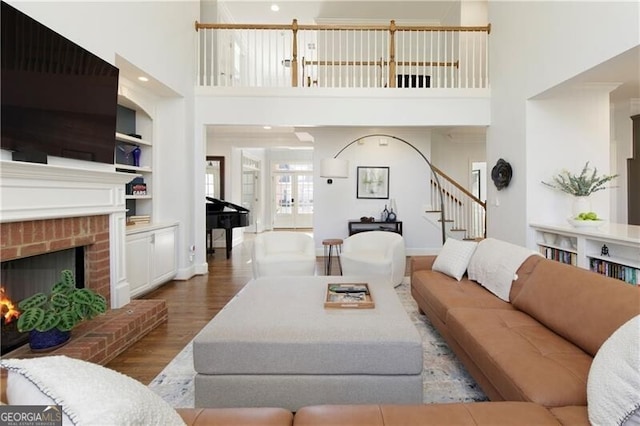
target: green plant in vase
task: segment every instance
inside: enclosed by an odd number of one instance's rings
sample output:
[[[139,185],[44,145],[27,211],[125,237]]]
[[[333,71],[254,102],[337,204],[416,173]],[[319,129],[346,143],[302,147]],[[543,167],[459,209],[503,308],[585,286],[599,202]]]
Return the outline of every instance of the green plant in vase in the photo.
[[[613,175],[606,175],[598,176],[597,172],[597,168],[590,169],[588,160],[579,175],[565,170],[553,177],[553,183],[550,183],[542,181],[543,184],[552,188],[557,189],[574,196],[588,196],[598,191],[607,189],[606,184],[618,176],[617,174]]]
[[[564,170],[560,173],[552,177],[552,182],[548,182],[542,181],[543,184],[551,188],[556,189],[574,196],[574,204],[580,207],[574,207],[573,215],[576,220],[598,220],[595,213],[591,212],[587,202],[583,203],[577,203],[580,201],[587,201],[589,196],[595,192],[609,188],[605,185],[619,176],[617,174],[611,175],[598,175],[597,168],[590,168],[588,160],[581,172],[577,174]]]
[[[90,289],[84,288],[80,289],[76,288],[75,278],[71,270],[62,270],[60,281],[54,284],[49,295],[42,293],[37,293],[21,301],[17,306],[21,313],[16,326],[20,332],[31,332],[30,336],[32,349],[42,350],[46,348],[34,348],[33,339],[40,333],[45,333],[49,332],[53,335],[59,335],[64,344],[69,337],[71,330],[84,320],[90,319],[106,312],[107,306],[106,298]]]

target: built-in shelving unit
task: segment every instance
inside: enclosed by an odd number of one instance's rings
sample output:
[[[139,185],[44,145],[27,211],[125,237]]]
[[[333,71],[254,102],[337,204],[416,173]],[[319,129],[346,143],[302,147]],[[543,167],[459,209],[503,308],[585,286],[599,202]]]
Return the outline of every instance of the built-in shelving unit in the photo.
[[[640,226],[610,223],[606,223],[598,227],[575,227],[568,224],[545,224],[535,223],[530,225],[536,232],[536,242],[541,254],[548,258],[580,267],[637,285],[640,281]]]
[[[152,190],[153,184],[153,166],[152,119],[144,110],[131,101],[123,97],[119,97],[120,110],[118,126],[119,131],[115,135],[116,144],[115,153],[116,171],[132,173],[132,181],[127,185],[125,198],[127,203],[127,217],[144,216],[151,218],[153,211],[153,194]],[[139,162],[134,161],[134,150],[139,150]]]

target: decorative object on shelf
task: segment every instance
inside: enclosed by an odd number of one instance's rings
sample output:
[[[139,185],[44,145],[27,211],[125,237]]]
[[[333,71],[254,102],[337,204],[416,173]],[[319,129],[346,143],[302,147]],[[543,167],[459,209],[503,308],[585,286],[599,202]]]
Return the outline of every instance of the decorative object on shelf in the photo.
[[[610,256],[609,251],[609,249],[606,244],[604,244],[601,249],[601,255],[604,256]]]
[[[568,218],[568,223],[577,228],[596,228],[604,224],[605,222],[606,221],[600,219],[592,220],[584,220],[580,219]]]
[[[132,165],[136,167],[140,167],[140,162],[141,150],[138,145],[131,145],[124,143],[117,145],[117,149],[123,154],[116,159],[117,162],[122,162],[123,164]]]
[[[126,195],[147,195],[147,186],[142,177],[136,177],[130,182],[126,185]]]
[[[588,160],[579,175],[564,170],[557,175],[553,176],[553,183],[541,181],[545,185],[577,197],[587,197],[596,192],[602,190],[607,189],[606,184],[618,176],[617,174],[613,175],[606,175],[598,176],[596,168],[590,169]]]
[[[389,213],[389,209],[388,211],[386,203],[383,210],[381,213],[381,217],[380,221],[382,222],[386,222],[388,219]]]
[[[387,216],[387,222],[395,222],[397,218],[397,216],[396,214],[392,209]]]
[[[572,248],[572,244],[570,238],[568,237],[562,237],[560,240],[560,247],[564,249],[570,249]]]
[[[395,199],[390,199],[389,207],[390,209],[389,213],[387,216],[387,222],[395,222],[397,219],[397,211]]]
[[[133,165],[136,167],[140,167],[140,164],[141,150],[139,146],[135,146],[135,147],[132,151],[133,161]]]
[[[21,312],[17,325],[19,332],[36,331],[36,333],[30,333],[30,340],[33,336],[35,341],[30,341],[31,349],[37,351],[50,350],[67,342],[70,336],[69,332],[77,325],[85,319],[89,319],[106,312],[107,306],[106,300],[103,296],[88,288],[76,289],[75,279],[72,271],[64,269],[61,273],[61,280],[53,286],[51,292],[48,296],[43,293],[37,293],[21,301],[17,306]],[[40,333],[52,331],[51,336],[40,336]]]
[[[492,169],[491,173],[491,177],[495,185],[498,190],[508,187],[513,174],[511,165],[507,162],[504,159],[500,158]]]
[[[366,199],[389,199],[389,167],[379,167],[359,166],[357,169],[357,198]]]
[[[591,213],[591,202],[589,196],[574,196],[572,202],[572,218],[583,220],[584,218],[579,216],[582,214]]]
[[[375,222],[375,218],[373,217],[368,217],[364,216],[360,218],[360,221],[364,223],[371,223]]]
[[[579,174],[572,173],[566,170],[554,176],[552,182],[541,181],[544,185],[561,191],[574,196],[572,204],[572,225],[582,227],[597,227],[599,224],[587,222],[594,221],[603,222],[597,216],[596,212],[591,211],[591,205],[589,196],[595,192],[609,188],[605,185],[619,175],[604,175],[598,176],[597,168],[590,169],[588,160]],[[584,224],[580,223],[582,221],[586,222]]]
[[[546,244],[551,244],[551,245],[555,243],[557,236],[558,235],[554,233],[544,232],[541,234],[543,235],[543,239]]]
[[[365,138],[376,137],[389,138],[401,142],[405,144],[418,153],[419,156],[426,162],[433,177],[439,197],[439,202],[440,220],[442,239],[443,245],[446,240],[446,228],[444,197],[440,180],[433,165],[421,151],[409,142],[399,137],[387,134],[378,134],[377,133],[363,136],[355,139],[347,144],[341,149],[336,154],[333,158],[325,158],[321,160],[320,177],[331,178],[349,178],[348,167],[348,161],[343,159],[338,159],[338,156],[346,149],[356,143],[361,143]],[[328,179],[327,183],[331,184],[333,179]]]

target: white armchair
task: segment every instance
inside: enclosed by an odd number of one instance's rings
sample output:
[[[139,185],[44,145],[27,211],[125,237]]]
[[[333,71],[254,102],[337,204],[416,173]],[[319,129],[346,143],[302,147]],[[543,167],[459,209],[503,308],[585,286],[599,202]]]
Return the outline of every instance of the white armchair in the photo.
[[[384,275],[395,287],[401,284],[405,274],[406,262],[404,239],[400,234],[388,231],[370,231],[368,232],[361,232],[350,236],[344,240],[340,257],[343,275]]]
[[[258,234],[255,239],[252,250],[252,269],[254,278],[265,276],[292,276],[315,275],[316,263],[314,240],[310,235],[299,232],[287,231],[275,231]]]

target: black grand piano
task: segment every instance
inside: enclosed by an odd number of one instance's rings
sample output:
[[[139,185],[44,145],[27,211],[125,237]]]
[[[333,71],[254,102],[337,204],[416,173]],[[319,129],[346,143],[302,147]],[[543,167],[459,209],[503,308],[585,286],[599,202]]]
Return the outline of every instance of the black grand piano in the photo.
[[[226,257],[229,258],[232,245],[232,229],[238,227],[245,227],[249,225],[249,210],[241,206],[225,201],[210,197],[206,197],[206,223],[207,253],[213,252],[213,229],[225,229],[226,245]]]

